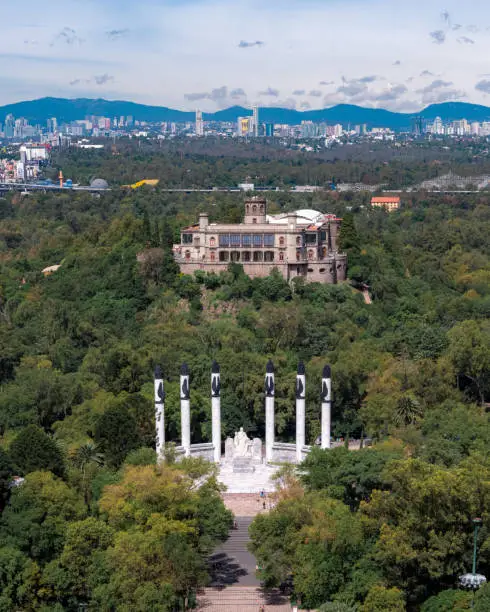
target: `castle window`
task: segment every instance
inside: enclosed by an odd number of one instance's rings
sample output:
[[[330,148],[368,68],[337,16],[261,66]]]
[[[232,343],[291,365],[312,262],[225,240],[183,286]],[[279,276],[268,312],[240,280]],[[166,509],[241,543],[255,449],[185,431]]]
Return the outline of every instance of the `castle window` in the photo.
[[[253,246],[254,248],[258,248],[262,247],[263,243],[263,238],[262,234],[254,234],[253,237]]]
[[[301,246],[301,237],[299,236],[297,236],[296,240],[296,244],[297,246]]]
[[[274,245],[274,234],[264,234],[264,246],[267,247],[273,247]]]
[[[253,218],[252,221],[253,224],[256,224],[257,223],[257,219],[255,218]]]
[[[322,247],[322,252],[321,250],[322,256],[322,258],[325,258],[327,255],[327,249],[326,247]]]
[[[279,254],[279,259],[280,261],[284,261],[284,254],[285,253],[281,252]]]
[[[219,254],[219,261],[221,262],[225,262],[229,261],[229,253],[226,251],[220,251]]]
[[[220,234],[219,237],[219,246],[222,247],[229,247],[229,244],[230,238],[229,234]]]
[[[300,250],[297,250],[296,253],[296,259],[299,261],[301,257],[301,253]]]
[[[191,256],[191,254],[189,250],[186,250],[185,253],[185,258],[186,260],[190,260]]]
[[[321,273],[323,273],[327,270],[324,268],[320,268],[319,271]]]
[[[257,251],[253,252],[253,261],[256,262],[262,262],[263,260],[263,253],[260,251]]]
[[[264,256],[264,261],[267,262],[273,262],[274,260],[274,252],[272,251],[265,251]]]
[[[252,243],[252,238],[251,234],[243,234],[241,237],[242,247],[248,248],[246,247],[251,247]]]
[[[216,245],[216,241],[215,237],[211,237],[210,240],[210,245],[211,247],[215,247]]]
[[[251,255],[250,251],[244,251],[242,254],[242,261],[245,262],[250,262],[251,260]]]
[[[182,244],[192,244],[193,240],[193,234],[183,234],[182,237]]]
[[[231,234],[230,237],[230,246],[233,247],[240,247],[240,234]]]
[[[232,251],[230,255],[231,256],[230,258],[232,262],[236,262],[240,261],[240,252],[238,251]]]
[[[313,260],[314,258],[314,251],[310,249],[308,252],[308,258],[309,260]]]
[[[325,242],[327,239],[327,232],[324,230],[320,232],[320,240],[321,242]]]
[[[260,205],[260,212],[263,213],[264,211],[264,205]]]
[[[314,271],[313,268],[308,268],[308,272],[310,272],[310,273]]]
[[[210,258],[211,262],[215,262],[215,252],[211,252],[210,254]]]
[[[316,244],[316,234],[306,234],[306,244]]]
[[[279,239],[279,245],[280,247],[284,247],[285,245],[285,239],[282,235]]]
[[[257,206],[255,205],[253,205],[252,210],[253,214],[256,214],[257,210]]]

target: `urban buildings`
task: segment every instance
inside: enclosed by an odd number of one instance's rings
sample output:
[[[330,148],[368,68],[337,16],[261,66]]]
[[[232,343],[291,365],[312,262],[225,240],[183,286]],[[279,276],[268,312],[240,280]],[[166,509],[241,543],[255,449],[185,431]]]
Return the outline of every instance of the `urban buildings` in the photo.
[[[335,216],[308,209],[268,216],[266,199],[255,195],[244,202],[244,221],[240,224],[225,224],[209,223],[208,213],[201,213],[198,224],[182,229],[181,242],[173,247],[174,255],[182,273],[190,274],[197,270],[217,272],[225,271],[230,262],[241,263],[246,274],[252,277],[266,277],[276,267],[286,280],[301,276],[307,281],[335,283],[346,279],[347,256],[338,250],[338,237],[341,220]]]
[[[259,110],[257,105],[253,106],[253,133],[254,137],[258,137],[259,135]]]
[[[198,137],[204,136],[204,126],[202,114],[202,111],[198,110],[196,110],[195,127],[195,132],[196,136],[200,136]]]

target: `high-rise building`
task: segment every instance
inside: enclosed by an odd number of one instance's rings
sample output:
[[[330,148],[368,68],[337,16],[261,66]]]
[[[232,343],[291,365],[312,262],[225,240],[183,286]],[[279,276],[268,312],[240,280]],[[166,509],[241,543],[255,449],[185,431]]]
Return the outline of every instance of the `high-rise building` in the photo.
[[[5,120],[5,126],[4,131],[6,139],[7,138],[13,138],[14,136],[15,122],[14,116],[12,114],[8,114]]]
[[[440,117],[436,117],[431,127],[431,133],[438,135],[440,135],[444,134],[444,125],[442,120]]]
[[[200,110],[196,110],[195,123],[195,130],[196,136],[204,136],[204,127],[202,115],[202,111]]]
[[[274,135],[274,124],[272,123],[266,123],[265,126],[265,133],[266,137],[273,137]]]
[[[239,117],[237,121],[237,135],[241,137],[246,137],[251,134],[251,129],[253,121],[253,117]]]
[[[54,118],[51,118],[47,119],[47,129],[48,133],[55,133],[57,130],[57,119],[53,117]]]
[[[257,105],[253,105],[253,133],[254,137],[258,137],[259,135],[259,109]]]
[[[478,122],[472,122],[471,125],[471,134],[477,136],[479,136],[480,132],[480,123]]]

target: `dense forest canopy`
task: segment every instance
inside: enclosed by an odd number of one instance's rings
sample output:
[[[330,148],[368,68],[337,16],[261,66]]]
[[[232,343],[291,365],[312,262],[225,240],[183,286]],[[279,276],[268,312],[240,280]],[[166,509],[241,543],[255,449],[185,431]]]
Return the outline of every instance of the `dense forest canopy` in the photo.
[[[195,139],[183,138],[167,141],[143,138],[121,138],[114,142],[100,138],[100,143],[105,145],[104,150],[90,151],[80,149],[64,150],[54,155],[51,177],[57,179],[57,168],[62,168],[64,176],[86,185],[95,176],[108,180],[111,185],[124,185],[146,178],[160,179],[160,188],[193,188],[232,187],[249,180],[259,186],[286,188],[302,185],[329,186],[332,181],[344,183],[362,182],[371,185],[383,184],[390,188],[403,189],[450,172],[463,176],[490,174],[490,163],[487,143],[463,139],[459,142],[442,140],[428,141],[424,140],[385,142],[338,143],[327,149],[317,139],[309,142],[311,150],[298,149],[299,143],[279,139],[259,142],[242,139]]]
[[[488,195],[405,194],[401,211],[391,214],[371,209],[367,195],[350,193],[270,194],[269,211],[312,208],[344,217],[340,241],[349,258],[349,282],[337,285],[288,283],[276,272],[263,279],[249,279],[238,264],[221,274],[181,276],[170,252],[182,226],[194,222],[205,209],[212,220],[239,222],[244,208],[240,194],[170,194],[145,188],[137,191],[116,190],[103,194],[9,194],[0,200],[0,508],[0,610],[77,610],[81,603],[94,610],[179,610],[190,603],[195,589],[207,581],[203,557],[227,532],[231,517],[222,504],[213,469],[198,462],[174,466],[170,449],[166,466],[155,467],[152,370],[159,363],[166,374],[166,439],[180,441],[178,366],[187,361],[191,374],[192,442],[210,440],[209,369],[214,358],[221,364],[223,438],[243,426],[252,435],[264,436],[263,384],[266,361],[272,358],[276,367],[276,429],[278,440],[294,440],[294,379],[298,360],[305,361],[307,374],[307,443],[313,443],[320,432],[320,373],[326,362],[332,365],[334,399],[333,428],[335,437],[371,438],[376,445],[355,454],[342,450],[312,453],[299,482],[292,481],[274,511],[254,524],[252,539],[266,582],[277,585],[294,577],[292,589],[304,603],[315,607],[332,600],[365,610],[417,609],[432,597],[450,598],[455,576],[470,567],[472,516],[482,515],[480,571],[490,572],[488,522],[490,469],[488,407],[490,400],[490,215]],[[77,180],[97,174],[116,182],[132,180],[169,167],[168,182],[176,181],[179,154],[134,157],[101,155],[87,159],[74,151],[63,162]],[[216,158],[211,164],[183,156],[181,172],[203,172],[201,181],[237,181],[245,172],[238,161]],[[316,160],[310,165],[329,177],[342,171]],[[10,487],[12,476],[26,477],[22,486]],[[220,179],[216,173],[217,163],[229,168]],[[60,269],[46,276],[41,270],[55,264]],[[195,488],[204,474],[207,486]],[[364,303],[365,287],[373,304]]]

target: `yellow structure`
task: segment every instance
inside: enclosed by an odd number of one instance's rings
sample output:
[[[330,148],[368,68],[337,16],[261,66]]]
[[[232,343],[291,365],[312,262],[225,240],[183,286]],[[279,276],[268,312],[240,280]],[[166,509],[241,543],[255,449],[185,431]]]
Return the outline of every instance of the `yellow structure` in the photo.
[[[131,189],[136,189],[146,185],[154,187],[158,185],[159,183],[159,179],[144,179],[130,185],[124,185],[121,187]]]
[[[373,197],[371,200],[371,206],[376,207],[381,207],[390,212],[400,209],[400,196],[386,196],[384,197]]]

